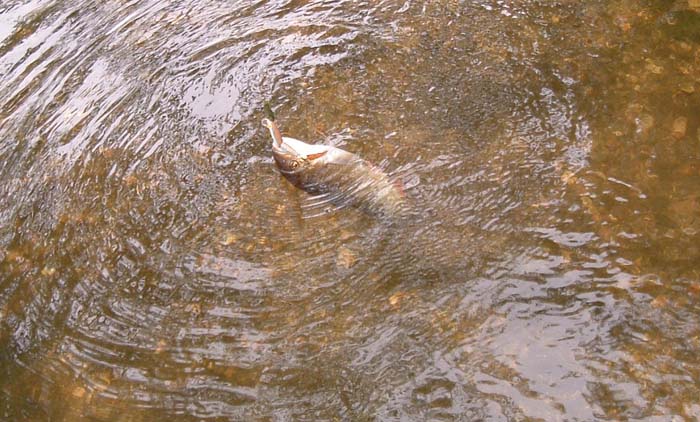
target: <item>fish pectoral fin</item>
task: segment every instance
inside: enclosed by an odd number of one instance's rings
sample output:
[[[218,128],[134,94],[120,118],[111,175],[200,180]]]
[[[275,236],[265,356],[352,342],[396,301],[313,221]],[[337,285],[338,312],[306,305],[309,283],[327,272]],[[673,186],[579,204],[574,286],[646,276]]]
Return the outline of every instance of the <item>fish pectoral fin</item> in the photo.
[[[309,160],[314,160],[319,158],[323,156],[328,152],[326,151],[322,151],[322,152],[310,154],[309,154],[305,157]]]

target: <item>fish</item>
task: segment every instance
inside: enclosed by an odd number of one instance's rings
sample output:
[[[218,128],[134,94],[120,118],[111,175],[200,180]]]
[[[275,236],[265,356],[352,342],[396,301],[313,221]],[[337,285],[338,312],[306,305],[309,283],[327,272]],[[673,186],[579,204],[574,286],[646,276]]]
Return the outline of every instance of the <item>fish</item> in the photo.
[[[270,132],[272,140],[272,153],[278,170],[294,186],[312,195],[320,195],[339,206],[351,205],[373,215],[385,217],[398,217],[406,214],[409,208],[407,198],[399,180],[393,179],[381,169],[355,154],[332,146],[320,144],[310,144],[294,138],[282,136],[279,128],[274,120],[266,118],[261,122]]]

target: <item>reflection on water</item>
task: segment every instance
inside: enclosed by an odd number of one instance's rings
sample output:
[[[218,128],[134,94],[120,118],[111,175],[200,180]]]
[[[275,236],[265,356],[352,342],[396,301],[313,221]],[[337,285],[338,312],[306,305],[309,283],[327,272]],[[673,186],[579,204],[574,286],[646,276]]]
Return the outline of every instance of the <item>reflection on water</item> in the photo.
[[[694,1],[473,2],[431,1],[108,2],[103,4],[19,0],[0,5],[0,419],[7,420],[576,420],[675,420],[700,418],[700,265],[700,11]],[[286,134],[311,142],[327,143],[358,154],[404,182],[413,208],[410,217],[389,226],[355,209],[319,210],[314,198],[289,186],[272,164],[269,136],[259,127],[263,101],[271,100]]]

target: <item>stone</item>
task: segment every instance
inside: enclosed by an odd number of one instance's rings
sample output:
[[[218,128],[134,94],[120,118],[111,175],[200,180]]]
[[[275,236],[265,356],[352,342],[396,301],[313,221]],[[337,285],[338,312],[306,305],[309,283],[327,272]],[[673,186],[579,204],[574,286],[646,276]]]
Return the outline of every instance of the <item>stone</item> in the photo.
[[[694,93],[695,91],[695,87],[693,82],[687,81],[689,82],[684,82],[680,84],[680,90],[685,93],[690,94]]]
[[[577,183],[578,179],[575,172],[569,171],[565,171],[561,176],[561,181],[567,184],[568,185],[573,185]]]
[[[678,117],[673,121],[672,128],[671,132],[673,137],[677,139],[682,139],[686,135],[687,127],[688,122],[686,117]]]
[[[654,74],[658,75],[663,73],[664,69],[660,66],[655,63],[651,60],[647,58],[647,63],[645,67],[648,71]]]
[[[646,113],[642,113],[637,120],[637,124],[638,132],[645,134],[649,132],[653,128],[654,124],[654,117],[650,114]]]
[[[355,265],[357,261],[357,257],[355,253],[349,249],[345,247],[340,247],[336,259],[336,265],[341,268],[348,269]]]
[[[164,352],[165,350],[166,352],[167,345],[166,341],[162,340],[159,340],[157,343],[155,350],[154,350],[156,354],[159,354]]]
[[[666,296],[662,295],[660,295],[654,299],[650,302],[651,306],[655,308],[664,308],[669,306],[669,300]]]
[[[397,292],[390,297],[389,300],[390,305],[394,306],[394,307],[398,306],[407,295],[405,292]]]

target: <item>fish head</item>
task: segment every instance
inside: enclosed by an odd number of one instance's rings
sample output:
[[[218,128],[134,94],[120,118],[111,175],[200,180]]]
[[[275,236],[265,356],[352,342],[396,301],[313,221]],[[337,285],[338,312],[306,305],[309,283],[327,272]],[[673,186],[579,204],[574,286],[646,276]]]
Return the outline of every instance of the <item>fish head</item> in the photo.
[[[309,144],[293,138],[287,137],[282,137],[276,123],[268,119],[263,119],[263,125],[269,129],[273,140],[272,149],[274,158],[280,170],[286,174],[292,174],[299,173],[313,166],[320,164],[325,160],[321,159],[331,150],[331,147],[323,145]]]
[[[300,173],[302,172],[311,166],[311,162],[304,156],[299,154],[295,151],[283,143],[281,147],[273,146],[273,156],[277,166],[283,174],[289,174]]]

